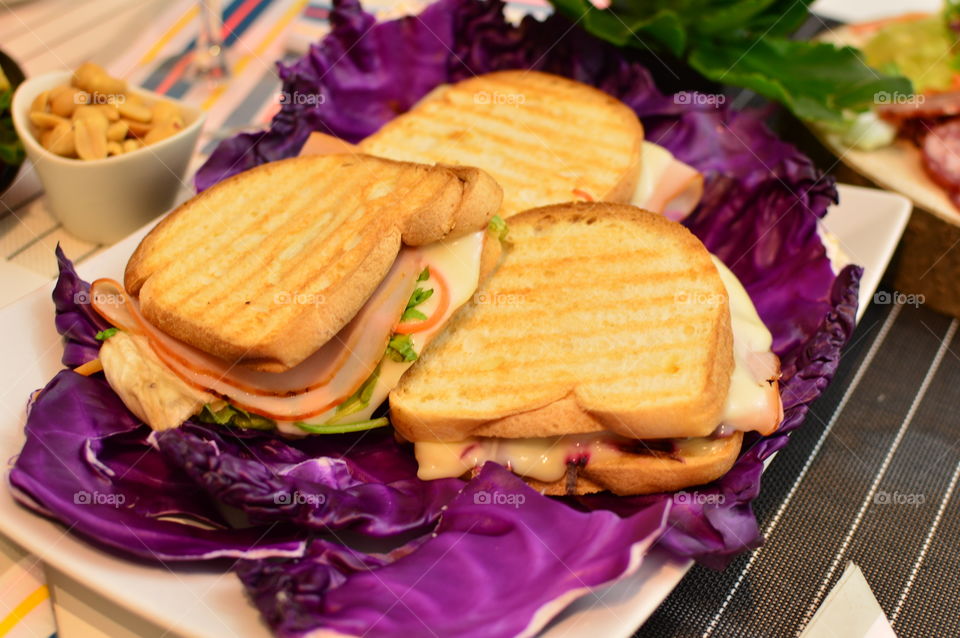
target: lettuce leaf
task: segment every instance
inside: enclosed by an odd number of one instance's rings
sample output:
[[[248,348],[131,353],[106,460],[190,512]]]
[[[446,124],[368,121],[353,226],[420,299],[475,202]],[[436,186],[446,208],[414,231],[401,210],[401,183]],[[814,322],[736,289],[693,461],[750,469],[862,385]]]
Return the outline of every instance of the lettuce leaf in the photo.
[[[788,0],[739,0],[723,3],[706,0],[636,2],[625,0],[614,0],[608,9],[598,9],[588,0],[550,0],[555,7],[570,18],[581,21],[586,31],[617,46],[666,54],[673,60],[683,60],[708,80],[750,89],[781,103],[799,117],[808,120],[843,121],[845,110],[866,111],[874,105],[876,93],[883,92],[910,94],[913,88],[907,78],[883,73],[866,65],[856,49],[788,38],[808,18],[807,3]]]
[[[17,166],[23,162],[25,153],[22,143],[16,133],[13,123],[10,108],[12,97],[12,91],[7,83],[7,87],[0,87],[0,164],[11,166]]]

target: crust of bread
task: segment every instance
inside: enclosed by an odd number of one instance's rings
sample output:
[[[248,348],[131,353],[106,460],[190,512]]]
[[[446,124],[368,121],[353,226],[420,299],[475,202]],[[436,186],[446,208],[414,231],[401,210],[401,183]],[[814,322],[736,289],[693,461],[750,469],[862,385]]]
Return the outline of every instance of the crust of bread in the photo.
[[[593,87],[559,76],[541,72],[512,70],[483,74],[455,84],[437,87],[413,107],[358,144],[365,153],[402,160],[476,166],[488,172],[505,190],[500,216],[507,218],[530,208],[580,199],[586,197],[626,204],[631,198],[639,176],[643,128],[635,113],[621,101]]]
[[[390,394],[391,421],[406,440],[458,441],[471,436],[535,437],[606,429],[630,438],[643,439],[708,436],[719,424],[733,369],[732,338],[727,293],[705,247],[682,226],[653,213],[623,205],[600,203],[556,205],[528,211],[509,220],[511,245],[500,266]]]
[[[743,434],[736,431],[732,436],[715,441],[709,453],[680,453],[676,459],[665,455],[624,454],[589,462],[585,466],[578,468],[574,489],[570,492],[567,477],[551,482],[546,482],[524,478],[532,487],[547,495],[587,494],[602,491],[610,491],[619,495],[634,495],[676,491],[689,487],[708,483],[722,476],[733,466],[741,449]]]
[[[498,210],[502,196],[499,186],[485,172],[467,167],[448,168],[393,161],[359,154],[298,157],[266,164],[223,181],[180,206],[146,236],[129,261],[125,275],[125,288],[139,298],[144,316],[161,330],[206,352],[260,370],[279,372],[298,364],[334,336],[356,314],[391,267],[402,244],[418,246],[480,230]]]
[[[478,286],[483,284],[496,269],[498,266],[504,253],[502,243],[498,236],[493,232],[489,230],[485,233],[481,253]]]

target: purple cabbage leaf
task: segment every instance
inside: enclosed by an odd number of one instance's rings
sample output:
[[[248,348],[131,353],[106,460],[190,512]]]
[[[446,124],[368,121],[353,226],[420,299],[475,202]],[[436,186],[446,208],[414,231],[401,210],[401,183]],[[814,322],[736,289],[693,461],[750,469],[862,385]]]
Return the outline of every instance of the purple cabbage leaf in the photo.
[[[499,465],[490,462],[445,509],[433,534],[387,555],[366,555],[323,541],[314,541],[303,558],[243,561],[237,571],[260,610],[279,636],[292,638],[320,628],[342,635],[409,636],[426,635],[476,637],[532,635],[576,596],[632,572],[657,534],[663,529],[669,504],[661,501],[642,507],[623,519],[608,511],[579,512],[559,501],[544,496]]]

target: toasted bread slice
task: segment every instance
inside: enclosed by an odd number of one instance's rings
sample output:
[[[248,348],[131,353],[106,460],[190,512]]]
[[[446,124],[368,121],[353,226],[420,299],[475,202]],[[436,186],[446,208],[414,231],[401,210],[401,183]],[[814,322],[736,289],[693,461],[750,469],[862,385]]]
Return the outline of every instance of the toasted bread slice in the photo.
[[[643,128],[634,112],[620,101],[592,87],[562,77],[534,71],[505,71],[487,74],[436,89],[407,113],[399,116],[359,144],[363,152],[399,160],[469,165],[485,170],[505,189],[501,216],[506,218],[525,210],[549,204],[589,199],[628,203],[639,178]]]
[[[511,219],[508,251],[498,268],[390,394],[391,418],[400,435],[411,441],[459,441],[469,436],[532,437],[608,430],[636,439],[708,436],[719,424],[734,365],[729,303],[723,283],[704,245],[682,226],[662,217],[624,204],[560,204],[526,212]]]
[[[584,466],[569,468],[576,473],[573,483],[566,477],[550,483],[526,478],[529,484],[543,493],[551,495],[586,494],[602,491],[609,491],[621,495],[634,495],[676,491],[692,486],[705,484],[722,476],[732,467],[740,451],[743,434],[736,431],[732,436],[721,439],[692,439],[693,445],[686,446],[674,457],[665,455],[624,453],[591,461]]]
[[[180,206],[144,238],[127,265],[124,282],[129,292],[139,297],[143,315],[163,331],[215,356],[268,371],[281,371],[299,363],[334,336],[362,306],[391,267],[402,244],[421,245],[483,229],[500,206],[501,189],[485,172],[465,167],[450,168],[398,162],[356,154],[296,157],[267,164],[227,179]]]

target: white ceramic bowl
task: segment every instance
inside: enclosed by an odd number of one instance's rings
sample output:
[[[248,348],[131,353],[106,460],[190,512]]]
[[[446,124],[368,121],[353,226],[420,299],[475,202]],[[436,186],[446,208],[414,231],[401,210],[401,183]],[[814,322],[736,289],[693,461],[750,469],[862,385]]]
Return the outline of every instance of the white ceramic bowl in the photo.
[[[181,186],[205,119],[204,111],[180,101],[134,87],[127,89],[148,101],[169,100],[180,108],[185,124],[183,130],[164,140],[130,153],[93,161],[65,158],[49,152],[40,145],[28,116],[31,103],[42,92],[70,82],[71,72],[65,71],[46,74],[26,80],[17,88],[12,101],[12,113],[15,128],[24,145],[28,159],[33,163],[45,190],[48,208],[68,232],[81,239],[97,243],[114,243],[142,226],[171,207]]]

